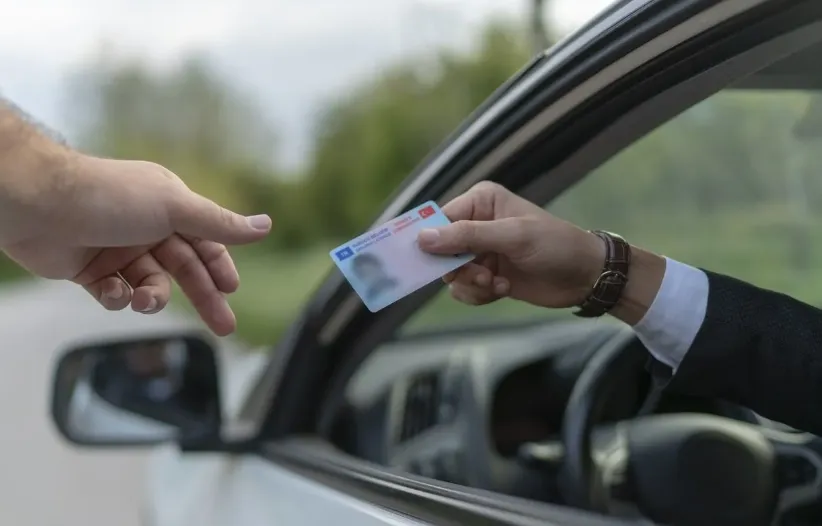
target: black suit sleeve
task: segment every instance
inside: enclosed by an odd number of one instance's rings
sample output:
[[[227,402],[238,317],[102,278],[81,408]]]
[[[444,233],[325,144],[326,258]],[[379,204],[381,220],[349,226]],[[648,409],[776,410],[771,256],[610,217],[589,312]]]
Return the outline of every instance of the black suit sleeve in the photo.
[[[736,279],[706,271],[709,282],[709,295],[705,320],[693,343],[673,377],[667,367],[652,360],[652,368],[657,379],[669,389],[687,394],[723,399],[743,405],[766,417],[818,435],[822,435],[822,311],[788,296],[759,288]]]

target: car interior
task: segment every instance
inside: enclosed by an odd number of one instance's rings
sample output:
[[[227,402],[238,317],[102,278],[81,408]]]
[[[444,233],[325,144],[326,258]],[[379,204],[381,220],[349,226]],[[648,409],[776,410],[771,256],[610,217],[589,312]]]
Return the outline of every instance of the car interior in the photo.
[[[371,355],[348,382],[344,404],[334,425],[334,445],[352,456],[383,466],[435,480],[544,502],[574,505],[573,499],[563,492],[562,467],[569,425],[593,426],[569,422],[569,407],[595,403],[594,451],[611,441],[619,423],[651,415],[695,414],[721,416],[720,427],[740,422],[787,436],[783,442],[801,442],[804,448],[778,455],[775,468],[781,493],[777,525],[822,524],[822,440],[763,417],[746,408],[716,399],[699,398],[657,389],[645,365],[647,351],[629,328],[607,320],[585,321],[525,308],[509,321],[467,306],[459,323],[444,323],[440,329],[402,332]],[[708,102],[718,97],[750,92],[770,97],[799,93],[807,103],[789,128],[773,132],[790,134],[791,140],[813,140],[822,136],[822,68],[817,67],[822,45],[817,45],[779,61],[709,97]],[[601,375],[608,373],[593,401],[578,400],[574,390],[597,359]],[[620,494],[619,478],[625,476],[615,467],[610,499],[629,502],[632,495]],[[704,492],[727,492],[722,479],[699,479]],[[429,303],[449,300],[446,291]],[[628,505],[621,512],[629,516],[638,510]],[[752,489],[745,499],[764,495]],[[702,103],[683,113],[694,115]],[[676,124],[679,116],[659,128]],[[711,463],[712,456],[696,457]]]
[[[559,440],[564,413],[576,381],[588,361],[603,347],[618,339],[639,352],[645,352],[640,342],[618,324],[582,322],[541,322],[529,325],[472,328],[444,337],[412,337],[387,345],[359,371],[350,386],[349,399],[353,411],[344,446],[351,453],[362,458],[440,480],[522,496],[562,502],[558,489],[530,484],[528,474],[529,455],[525,445]],[[652,391],[650,375],[644,370],[631,371],[609,397],[602,422],[619,422],[650,411],[655,413],[698,412],[757,422],[754,415],[730,404],[669,393],[647,400]],[[489,455],[490,469],[470,460]],[[453,346],[454,352],[442,351]]]

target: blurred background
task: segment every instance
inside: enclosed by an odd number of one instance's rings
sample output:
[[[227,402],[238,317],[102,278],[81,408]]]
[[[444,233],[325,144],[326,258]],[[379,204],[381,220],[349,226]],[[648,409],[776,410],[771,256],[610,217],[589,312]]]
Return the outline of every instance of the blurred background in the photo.
[[[367,229],[394,188],[489,94],[530,59],[605,8],[609,0],[138,0],[1,0],[4,24],[0,36],[0,93],[85,151],[107,156],[149,159],[173,169],[191,187],[239,213],[269,213],[275,222],[272,235],[261,245],[232,250],[243,280],[240,290],[229,299],[238,317],[238,340],[249,346],[271,346],[332,266],[327,250]],[[822,206],[822,155],[817,133],[801,134],[801,124],[818,107],[807,93],[783,91],[738,93],[729,89],[704,101],[619,154],[548,206],[553,213],[588,228],[606,228],[667,255],[822,304],[822,279],[813,272],[822,258],[818,225]],[[0,482],[5,498],[0,517],[18,524],[54,524],[57,516],[90,525],[102,517],[123,524],[122,509],[138,506],[140,460],[127,454],[71,451],[45,430],[49,361],[67,334],[95,336],[194,322],[178,294],[173,310],[158,317],[106,312],[74,287],[33,281],[9,261],[0,258],[0,330],[4,343],[3,411],[16,423],[4,438],[10,452],[0,462],[9,466]],[[461,319],[561,315],[506,301],[480,308],[463,307],[442,294],[403,328],[413,332]],[[60,506],[41,506],[57,494],[63,495]],[[89,509],[104,503],[111,516]],[[101,500],[86,488],[108,493]]]
[[[542,1],[518,0],[231,0],[0,0],[3,26],[0,37],[0,94],[82,150],[106,156],[148,159],[168,166],[194,189],[241,213],[270,213],[276,227],[264,245],[234,250],[243,285],[230,301],[238,316],[238,336],[221,343],[229,351],[272,345],[332,265],[327,250],[367,228],[394,187],[487,96],[535,52],[582,24],[607,4],[607,0]],[[0,255],[0,411],[6,422],[0,434],[0,524],[39,525],[136,525],[147,508],[147,489],[159,481],[146,480],[147,449],[88,450],[74,447],[58,437],[48,417],[54,357],[74,342],[136,335],[200,325],[178,294],[167,310],[153,316],[103,310],[83,290],[68,283],[34,280]],[[170,473],[169,507],[195,496],[180,489]],[[453,302],[439,301],[435,307],[457,316]]]
[[[406,0],[297,1],[221,0],[79,0],[72,2],[36,0],[18,3],[4,2],[6,26],[0,37],[0,93],[81,148],[101,155],[154,160],[177,172],[190,187],[239,212],[267,212],[274,218],[274,234],[261,246],[233,251],[242,277],[241,290],[230,299],[238,317],[239,337],[252,344],[272,344],[331,266],[328,249],[366,229],[396,185],[484,99],[533,55],[604,8],[608,1]],[[0,263],[0,276],[7,281],[26,278],[12,263]]]
[[[274,219],[273,235],[261,246],[234,249],[243,284],[230,301],[238,316],[239,338],[253,345],[272,344],[332,266],[327,251],[368,227],[395,186],[487,96],[538,51],[545,49],[608,5],[608,0],[394,0],[308,1],[78,0],[67,4],[56,0],[32,0],[6,5],[10,22],[0,36],[0,91],[81,149],[107,156],[150,159],[171,168],[194,189],[241,213],[268,212]],[[803,140],[791,131],[808,109],[808,94],[781,92],[735,94],[732,90],[708,99],[615,158],[551,205],[551,211],[584,226],[609,228],[674,257],[724,271],[816,301],[822,300],[822,281],[796,279],[814,266],[817,257],[809,242],[819,179],[807,177],[820,159],[816,140]],[[444,297],[408,325],[417,329],[470,314]],[[521,316],[525,307],[506,303],[484,309],[487,314]],[[27,278],[12,263],[1,261],[0,274],[5,282]],[[688,228],[688,236],[672,235],[679,228]],[[761,250],[770,243],[787,250]],[[773,271],[790,264],[791,273]],[[615,210],[612,201],[627,205]]]

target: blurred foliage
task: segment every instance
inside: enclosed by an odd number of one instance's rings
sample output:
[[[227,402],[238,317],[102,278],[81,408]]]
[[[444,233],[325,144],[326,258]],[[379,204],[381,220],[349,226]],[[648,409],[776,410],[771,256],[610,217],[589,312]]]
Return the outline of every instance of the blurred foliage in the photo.
[[[243,209],[247,202],[244,176],[250,168],[260,165],[273,166],[274,135],[272,126],[263,120],[262,113],[242,94],[237,92],[209,67],[204,59],[194,56],[172,72],[160,74],[149,69],[143,63],[117,61],[102,53],[97,60],[74,76],[72,88],[72,112],[79,127],[82,145],[92,151],[114,157],[148,159],[165,165],[181,175],[191,188],[204,194],[217,197],[227,206]]]
[[[816,105],[822,103],[820,95],[797,91],[737,91],[730,89],[714,95],[672,119],[613,157],[555,200],[547,207],[553,214],[586,228],[601,228],[618,232],[635,244],[706,269],[725,273],[767,288],[784,292],[811,304],[822,305],[822,279],[816,271],[822,261],[822,179],[818,175],[822,160],[822,119],[816,122],[814,132],[800,137],[795,128]],[[404,329],[411,332],[457,321],[498,320],[509,318],[569,316],[567,312],[549,311],[509,301],[479,308],[460,305],[443,294],[413,318]]]
[[[313,154],[307,176],[308,197],[315,206],[314,213],[321,233],[333,237],[350,237],[368,226],[383,202],[418,163],[503,82],[525,63],[530,55],[515,25],[496,23],[488,26],[480,36],[476,49],[468,55],[445,51],[436,56],[391,67],[378,78],[355,89],[348,97],[334,102],[319,123]]]
[[[233,251],[243,280],[240,290],[229,299],[238,315],[240,335],[252,343],[272,344],[331,265],[326,250],[366,228],[401,181],[506,79],[526,63],[534,46],[551,35],[535,34],[536,21],[532,17],[530,37],[522,25],[498,20],[483,28],[470,51],[445,50],[392,65],[329,104],[316,125],[313,150],[302,174],[282,174],[277,167],[275,130],[252,101],[196,56],[170,72],[155,72],[142,63],[113,60],[104,54],[74,78],[72,103],[87,149],[108,156],[150,159],[170,167],[194,189],[239,212],[269,212],[274,218],[274,233],[264,244]],[[621,152],[550,205],[553,213],[588,228],[607,228],[670,256],[782,290],[814,303],[822,303],[822,280],[814,278],[814,269],[822,256],[822,236],[812,227],[822,220],[822,178],[816,177],[822,158],[815,135],[802,139],[793,132],[812,98],[799,92],[741,93],[730,90],[705,100]],[[442,295],[408,324],[409,331],[462,319],[548,316],[546,311],[506,301],[478,309],[462,306]],[[19,271],[11,264],[0,262],[0,274]]]
[[[192,56],[177,68],[159,72],[144,62],[118,59],[106,49],[69,79],[69,115],[80,132],[80,145],[85,151],[117,158],[140,158],[160,163],[177,173],[189,187],[240,213],[269,212],[275,221],[272,235],[261,245],[233,250],[243,280],[240,290],[229,299],[238,316],[239,334],[253,344],[272,344],[331,265],[326,251],[342,238],[355,235],[374,218],[384,200],[424,157],[458,126],[460,122],[529,58],[527,43],[518,24],[497,21],[488,25],[468,52],[448,50],[389,66],[378,77],[355,87],[341,99],[330,101],[316,127],[313,151],[303,174],[280,173],[277,165],[275,129],[252,99],[211,68],[205,57]],[[6,258],[0,258],[0,279],[15,280],[27,275]]]

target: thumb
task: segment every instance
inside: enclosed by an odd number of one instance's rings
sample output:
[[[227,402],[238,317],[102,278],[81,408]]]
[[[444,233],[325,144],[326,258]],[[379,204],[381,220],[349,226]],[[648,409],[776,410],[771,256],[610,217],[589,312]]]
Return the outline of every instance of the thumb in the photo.
[[[176,233],[217,242],[222,244],[231,245],[251,243],[260,240],[268,234],[271,228],[272,222],[269,216],[265,215],[245,216],[235,213],[196,193],[188,191],[182,200],[177,201],[169,212],[172,227]]]
[[[425,229],[419,232],[418,241],[420,248],[427,252],[437,254],[457,254],[466,252],[475,253],[498,253],[507,255],[518,246],[521,246],[522,229],[512,217],[499,220],[483,221],[461,220],[448,225],[434,229]]]

